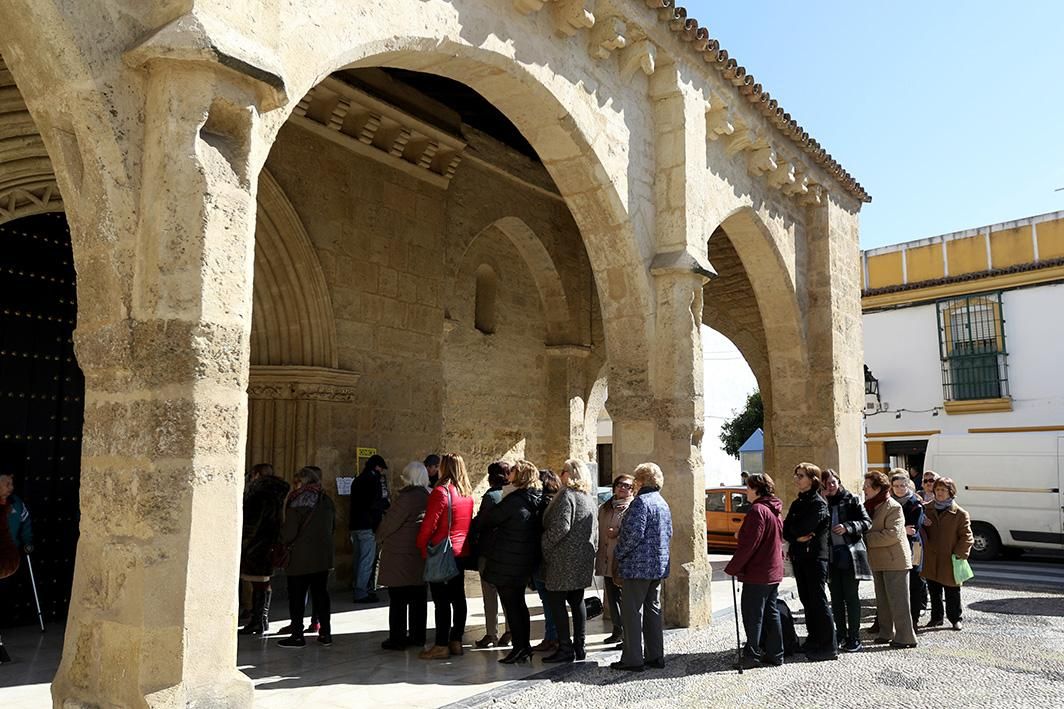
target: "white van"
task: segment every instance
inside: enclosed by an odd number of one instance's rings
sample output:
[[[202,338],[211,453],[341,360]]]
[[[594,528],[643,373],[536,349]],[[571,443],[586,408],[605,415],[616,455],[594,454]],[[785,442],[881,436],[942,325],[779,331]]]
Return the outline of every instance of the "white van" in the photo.
[[[923,468],[954,479],[958,489],[958,504],[970,513],[975,542],[971,558],[981,560],[996,558],[1004,547],[1036,549],[1064,549],[1064,494],[1064,435],[1058,432],[1032,432],[947,435],[933,435],[929,439]]]

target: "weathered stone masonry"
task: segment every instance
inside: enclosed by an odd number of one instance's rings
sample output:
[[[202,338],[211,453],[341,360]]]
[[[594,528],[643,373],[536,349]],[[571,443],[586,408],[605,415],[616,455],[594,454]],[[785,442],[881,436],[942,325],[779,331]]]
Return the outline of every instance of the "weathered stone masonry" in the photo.
[[[11,0],[0,7],[0,51],[9,70],[0,83],[11,110],[0,118],[0,219],[62,208],[71,226],[79,293],[76,351],[86,379],[81,535],[63,661],[52,691],[57,706],[248,706],[251,685],[235,668],[234,603],[241,480],[248,451],[292,467],[313,460],[334,475],[351,465],[353,447],[368,438],[398,465],[428,449],[458,448],[479,467],[496,454],[527,455],[556,466],[564,455],[587,455],[586,405],[600,405],[604,362],[619,470],[651,458],[662,465],[677,530],[665,599],[668,622],[692,626],[710,620],[700,454],[702,404],[699,323],[733,333],[767,393],[769,462],[779,473],[808,458],[855,478],[859,471],[860,339],[857,213],[867,194],[708,33],[669,0],[397,0],[387,3],[280,3],[275,0],[73,4],[39,0]],[[515,125],[536,155],[522,159],[413,92],[395,98],[381,81],[352,82],[350,71],[383,67],[450,78],[474,90]],[[494,274],[496,330],[488,335],[475,328],[476,273]]]

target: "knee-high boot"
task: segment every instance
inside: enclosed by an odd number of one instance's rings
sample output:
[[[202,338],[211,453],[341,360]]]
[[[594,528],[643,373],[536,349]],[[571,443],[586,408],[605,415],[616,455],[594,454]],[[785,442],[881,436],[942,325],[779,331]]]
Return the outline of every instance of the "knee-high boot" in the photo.
[[[266,590],[262,585],[255,583],[252,593],[252,604],[251,615],[246,625],[237,632],[241,635],[245,635],[260,634],[265,632],[268,626],[268,620],[269,598],[268,594],[272,595],[272,591]]]

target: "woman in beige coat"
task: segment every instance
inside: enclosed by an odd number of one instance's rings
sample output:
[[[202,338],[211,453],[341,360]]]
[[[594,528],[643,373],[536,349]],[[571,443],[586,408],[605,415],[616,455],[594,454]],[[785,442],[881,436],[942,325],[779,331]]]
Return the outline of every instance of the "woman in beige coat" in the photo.
[[[909,604],[908,573],[911,567],[911,553],[905,530],[905,522],[901,505],[889,496],[890,483],[885,473],[875,472],[866,474],[864,483],[865,505],[873,524],[865,536],[869,564],[873,573],[879,630],[879,635],[873,642],[887,643],[896,648],[916,648],[916,639]]]
[[[595,565],[595,574],[603,577],[607,604],[609,608],[612,625],[612,634],[603,641],[606,645],[623,641],[623,628],[621,615],[620,600],[622,592],[614,573],[616,567],[615,552],[624,515],[633,499],[634,478],[630,475],[620,474],[613,480],[613,496],[601,505],[598,512],[599,541]]]
[[[957,505],[954,499],[957,489],[953,480],[947,477],[936,479],[934,486],[935,499],[925,505],[924,533],[926,538],[924,564],[922,576],[927,581],[931,608],[931,618],[926,627],[942,626],[944,614],[950,621],[954,630],[961,630],[962,606],[960,596],[960,585],[955,580],[952,557],[967,559],[974,543],[969,513]],[[945,597],[945,615],[943,611],[943,593]]]
[[[426,639],[427,611],[427,592],[424,577],[424,561],[416,543],[417,535],[423,521],[429,497],[429,479],[427,470],[421,462],[413,461],[404,468],[399,478],[399,491],[376,532],[376,540],[381,552],[379,567],[378,582],[389,589],[389,636],[380,646],[387,650],[404,650],[411,646],[423,647]]]

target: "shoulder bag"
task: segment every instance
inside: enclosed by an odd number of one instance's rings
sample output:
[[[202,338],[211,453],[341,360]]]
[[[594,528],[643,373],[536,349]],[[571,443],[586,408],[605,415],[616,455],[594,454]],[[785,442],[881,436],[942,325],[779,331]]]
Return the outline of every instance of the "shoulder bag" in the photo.
[[[271,547],[269,551],[269,557],[271,565],[276,569],[286,569],[290,562],[291,550],[296,542],[305,530],[317,509],[320,506],[322,495],[326,494],[321,491],[318,498],[310,512],[298,528],[297,533],[291,542],[286,544],[278,540]]]
[[[460,573],[456,561],[450,537],[453,514],[453,503],[451,497],[450,485],[445,483],[445,489],[447,493],[448,505],[448,516],[447,533],[439,544],[434,545],[430,543],[427,547],[427,556],[424,569],[424,581],[431,583],[444,583],[452,579]]]

